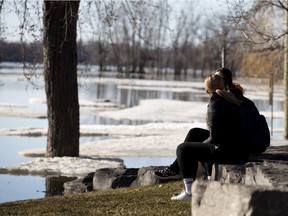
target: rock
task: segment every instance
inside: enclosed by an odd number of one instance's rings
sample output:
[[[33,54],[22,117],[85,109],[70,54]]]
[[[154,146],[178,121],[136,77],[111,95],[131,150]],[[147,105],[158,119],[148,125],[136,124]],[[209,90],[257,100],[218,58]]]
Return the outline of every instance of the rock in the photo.
[[[94,172],[89,173],[83,178],[81,184],[79,180],[73,181],[68,184],[64,185],[65,193],[71,193],[74,187],[76,191],[74,193],[78,192],[83,193],[83,191],[90,191],[94,190],[95,191],[111,189],[119,188],[123,187],[153,185],[163,183],[182,179],[180,178],[172,180],[170,179],[166,180],[160,179],[154,175],[154,172],[159,169],[164,168],[164,166],[148,166],[150,167],[132,168],[125,169],[123,168],[108,168],[98,169]],[[205,172],[203,168],[199,163],[199,168],[197,174],[198,178],[206,179]],[[75,185],[72,186],[74,181]],[[81,190],[78,189],[81,188]]]
[[[205,215],[215,216],[223,215],[236,216],[243,215],[248,216],[252,215],[271,216],[282,216],[287,215],[288,209],[288,205],[287,201],[288,197],[288,190],[286,189],[263,186],[250,186],[239,184],[230,184],[213,181],[212,182],[202,181],[195,181],[192,188],[192,216],[207,216]]]
[[[64,187],[64,191],[63,194],[72,194],[83,193],[87,191],[86,185],[82,183],[83,178],[82,180],[81,178],[73,181],[65,182],[63,186]]]
[[[97,169],[95,172],[93,179],[93,190],[105,190],[114,188],[129,187],[134,181],[137,177],[138,169],[134,169],[110,168],[104,168],[102,169]]]
[[[273,186],[278,187],[276,186],[288,187],[288,165],[288,146],[280,146],[276,147],[270,147],[262,154],[256,157],[251,159],[251,161],[245,164],[241,165],[235,165],[217,164],[213,167],[212,176],[213,179],[224,183],[239,183],[249,185]]]
[[[116,169],[111,168],[99,169],[95,171],[95,174],[93,178],[93,190],[104,190],[125,187],[136,186],[153,185],[165,182],[172,181],[170,180],[163,180],[159,179],[154,175],[154,171],[155,171],[163,167],[155,166],[156,167],[151,166],[149,167],[136,168],[120,169],[116,168]]]
[[[270,147],[262,154],[256,157],[252,158],[250,162],[242,165],[215,165],[212,172],[215,181],[209,182],[203,182],[195,181],[192,190],[192,212],[193,216],[202,215],[236,215],[258,215],[265,216],[276,215],[278,216],[287,215],[288,207],[288,203],[284,200],[288,198],[288,146],[277,146],[273,147]]]
[[[134,186],[138,186],[153,185],[158,184],[160,181],[154,174],[155,171],[159,169],[159,167],[155,167],[152,166],[148,167],[143,167],[138,170],[137,179],[134,183],[133,187]]]
[[[86,190],[88,191],[92,191],[93,189],[93,178],[95,174],[95,172],[92,172],[90,173],[86,176],[83,178],[82,183],[86,186]]]
[[[212,179],[216,181],[224,182],[229,183],[244,183],[243,181],[245,174],[245,165],[226,165],[216,164],[213,166],[212,173]]]
[[[155,177],[154,172],[165,167],[161,166],[150,166],[148,167],[143,167],[138,170],[138,173],[137,178],[133,185],[134,186],[141,186],[154,185],[171,181],[174,181],[172,180],[167,180],[159,179],[156,175]],[[178,180],[181,179],[180,177]]]
[[[246,215],[246,216],[255,215],[267,216],[274,215],[280,216],[287,215],[288,209],[288,165],[288,146],[269,147],[262,155],[252,158],[250,162],[240,165],[215,164],[213,168],[212,177],[215,181],[201,181],[198,179],[205,179],[205,174],[204,170],[200,164],[197,175],[197,179],[194,183],[192,189],[192,212],[193,216],[206,215],[216,216],[221,215],[227,215],[231,216]],[[64,193],[81,193],[93,190],[104,190],[123,187],[153,185],[165,182],[172,181],[158,179],[153,173],[163,166],[151,166],[149,167],[133,168],[128,169],[122,168],[112,168],[98,169],[94,172],[90,173],[83,179],[78,179],[64,184],[65,189]]]
[[[125,172],[125,170],[116,168],[104,168],[102,169],[97,169],[95,172],[93,179],[93,190],[105,190],[110,189],[114,180]]]
[[[179,180],[182,178],[180,177],[177,179],[172,180],[170,179],[166,180],[160,179],[154,175],[154,172],[159,169],[164,168],[164,166],[151,166],[147,167],[136,168],[122,169],[117,169],[108,168],[96,170],[93,180],[93,190],[102,190],[134,186],[141,186],[154,185],[171,181]],[[197,174],[197,178],[203,178],[204,173],[204,169],[200,165]]]
[[[125,169],[124,173],[117,178],[115,180],[112,184],[111,187],[112,189],[124,187],[130,187],[137,178],[138,170],[138,168],[128,168],[130,169]]]

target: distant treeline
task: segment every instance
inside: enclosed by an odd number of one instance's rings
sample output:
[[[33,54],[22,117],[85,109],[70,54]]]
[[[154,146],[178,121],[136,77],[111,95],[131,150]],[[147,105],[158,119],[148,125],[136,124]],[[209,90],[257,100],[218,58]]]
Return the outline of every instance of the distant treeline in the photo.
[[[84,64],[99,65],[99,70],[104,72],[107,68],[107,66],[115,66],[118,71],[127,72],[125,71],[144,73],[149,70],[153,70],[157,72],[164,72],[169,68],[173,69],[176,75],[185,74],[188,70],[196,74],[196,69],[204,72],[209,70],[211,71],[220,66],[221,62],[221,50],[217,53],[211,53],[205,57],[199,54],[204,52],[198,48],[188,44],[183,45],[178,48],[172,47],[163,49],[155,47],[150,49],[137,46],[132,46],[128,43],[116,44],[110,44],[98,42],[94,42],[84,43],[78,42],[78,63]],[[30,43],[10,42],[0,41],[0,47],[1,51],[0,58],[0,62],[24,62],[43,63],[42,43],[38,42]]]
[[[97,42],[92,42],[86,43],[78,42],[78,64],[99,65],[99,71],[105,71],[110,70],[111,66],[120,72],[128,72],[143,73],[152,71],[156,73],[162,74],[167,72],[168,68],[172,69],[175,75],[185,75],[189,73],[195,76],[200,73],[203,77],[207,72],[210,72],[221,66],[222,58],[221,60],[222,49],[213,49],[214,44],[205,44],[205,47],[201,46],[197,47],[191,44],[185,43],[176,47],[165,48],[154,47],[150,48],[133,45],[133,46],[128,43],[112,44]],[[273,64],[279,60],[279,51],[259,52],[247,52],[240,53],[229,59],[227,62],[228,67],[234,71],[238,71],[241,75],[246,76],[269,77],[270,69]],[[38,42],[30,43],[10,42],[0,41],[0,62],[18,62],[43,63],[42,43]],[[274,71],[277,78],[282,78],[281,67]],[[259,65],[265,66],[266,70],[259,70]]]
[[[78,60],[80,64],[97,65],[100,71],[110,70],[111,66],[118,71],[143,73],[148,72],[165,73],[168,69],[173,71],[175,75],[189,74],[206,74],[223,65],[243,76],[274,78],[281,79],[283,75],[284,57],[285,51],[283,39],[286,27],[282,25],[283,14],[287,9],[281,1],[268,5],[266,1],[255,1],[248,6],[245,1],[225,1],[230,11],[220,10],[221,14],[211,14],[201,11],[198,2],[188,1],[182,4],[164,0],[152,1],[124,1],[106,0],[104,1],[85,1],[81,2],[77,24],[78,52]],[[20,61],[42,63],[43,58],[41,41],[43,37],[41,27],[38,22],[42,19],[41,14],[34,11],[42,10],[41,4],[35,4],[24,1],[23,10],[25,7],[25,23],[19,27],[21,31],[19,41],[35,41],[31,43],[17,43],[7,42],[5,28],[2,29],[0,41],[0,61]],[[4,1],[1,13],[5,14],[14,11],[15,5],[12,1]],[[38,13],[38,20],[32,17]],[[272,6],[275,16],[271,16]],[[179,8],[180,14],[176,14]]]

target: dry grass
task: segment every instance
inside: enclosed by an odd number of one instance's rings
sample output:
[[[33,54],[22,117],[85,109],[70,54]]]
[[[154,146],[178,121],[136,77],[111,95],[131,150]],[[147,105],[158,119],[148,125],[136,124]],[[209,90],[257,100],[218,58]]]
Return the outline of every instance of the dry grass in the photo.
[[[35,216],[40,215],[78,215],[126,215],[150,215],[163,215],[167,216],[180,215],[191,215],[191,201],[171,201],[170,198],[173,193],[178,192],[182,189],[182,182],[180,181],[159,185],[143,187],[127,188],[95,192],[90,192],[82,194],[50,197],[41,199],[20,201],[0,204],[0,216],[13,215],[23,215],[27,216],[31,215]]]

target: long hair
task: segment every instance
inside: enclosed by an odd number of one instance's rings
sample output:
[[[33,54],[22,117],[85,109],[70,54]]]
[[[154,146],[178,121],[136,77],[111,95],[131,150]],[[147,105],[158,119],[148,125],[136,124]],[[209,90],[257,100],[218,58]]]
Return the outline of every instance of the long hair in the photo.
[[[234,104],[239,105],[243,102],[242,101],[236,98],[234,94],[225,90],[225,86],[222,78],[217,74],[210,74],[205,80],[205,89],[207,93],[211,94],[214,92],[224,98],[230,102]]]
[[[224,82],[224,86],[226,90],[231,90],[229,89],[233,86],[232,77],[232,73],[229,69],[225,68],[218,68],[215,72],[215,74],[219,75],[223,80]]]
[[[232,92],[236,90],[237,91],[238,91],[242,94],[244,93],[244,89],[243,88],[240,84],[236,83],[233,83],[232,78],[232,73],[229,69],[225,68],[218,68],[217,70],[216,68],[215,74],[219,75],[222,79],[224,83],[224,86],[227,91],[232,91]]]

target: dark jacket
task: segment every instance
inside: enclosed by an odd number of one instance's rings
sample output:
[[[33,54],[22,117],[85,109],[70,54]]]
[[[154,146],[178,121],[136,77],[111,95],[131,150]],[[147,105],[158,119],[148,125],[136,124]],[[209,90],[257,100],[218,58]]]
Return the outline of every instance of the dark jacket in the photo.
[[[240,161],[245,161],[249,156],[248,149],[244,146],[245,142],[240,130],[240,119],[239,106],[230,102],[224,98],[213,92],[208,105],[207,118],[207,124],[210,131],[210,135],[209,139],[204,142],[214,144],[218,147],[216,150],[218,153],[218,159],[233,163]]]
[[[236,97],[236,98],[240,100],[244,103],[248,105],[250,109],[251,109],[255,112],[259,114],[259,112],[256,106],[253,101],[247,98],[243,95],[243,88],[238,84],[234,84],[232,88],[231,86],[230,92],[234,94]]]

